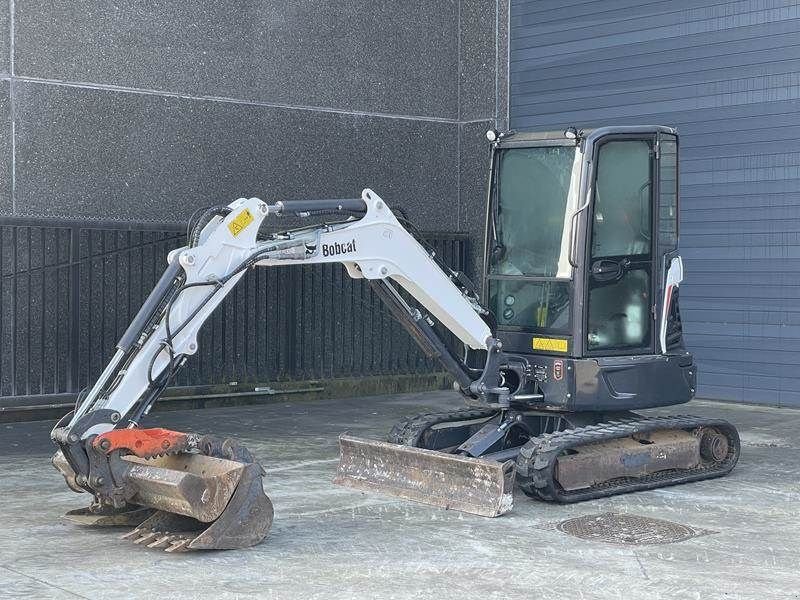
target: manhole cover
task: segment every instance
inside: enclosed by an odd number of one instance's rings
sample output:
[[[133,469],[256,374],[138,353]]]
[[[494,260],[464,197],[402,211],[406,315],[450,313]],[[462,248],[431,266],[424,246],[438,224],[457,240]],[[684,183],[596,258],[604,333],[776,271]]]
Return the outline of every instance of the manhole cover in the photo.
[[[663,520],[638,516],[613,513],[604,513],[595,515],[590,515],[569,519],[556,524],[556,529],[574,537],[622,545],[653,545],[673,543],[712,533],[711,531],[693,528],[681,524]]]

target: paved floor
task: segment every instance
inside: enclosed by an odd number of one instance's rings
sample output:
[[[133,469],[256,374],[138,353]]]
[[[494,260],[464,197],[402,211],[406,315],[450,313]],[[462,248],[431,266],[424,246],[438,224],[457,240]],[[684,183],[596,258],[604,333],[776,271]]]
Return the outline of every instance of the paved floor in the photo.
[[[3,511],[0,533],[0,597],[57,598],[385,598],[487,599],[492,598],[800,598],[800,411],[694,402],[692,413],[726,417],[741,429],[744,451],[738,468],[726,478],[569,506],[554,506],[533,502],[517,491],[514,512],[496,519],[469,516],[339,488],[330,483],[336,464],[338,434],[343,431],[381,438],[395,419],[424,410],[460,404],[454,394],[440,393],[219,409],[153,415],[150,423],[238,436],[261,458],[269,475],[265,486],[276,507],[276,519],[267,541],[255,548],[241,551],[171,555],[119,541],[120,531],[85,529],[59,521],[59,514],[82,505],[86,499],[69,491],[49,464],[48,422],[0,425],[0,495]],[[563,519],[609,511],[665,519],[714,533],[669,545],[621,546],[573,538],[550,527]]]

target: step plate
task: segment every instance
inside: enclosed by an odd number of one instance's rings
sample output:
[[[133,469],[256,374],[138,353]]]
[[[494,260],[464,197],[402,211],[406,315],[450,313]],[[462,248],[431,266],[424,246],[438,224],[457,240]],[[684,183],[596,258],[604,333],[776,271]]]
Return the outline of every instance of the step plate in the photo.
[[[494,518],[509,511],[513,508],[513,489],[515,473],[513,460],[502,463],[360,438],[344,434],[339,437],[340,461],[334,483],[362,491],[375,492],[448,509]]]

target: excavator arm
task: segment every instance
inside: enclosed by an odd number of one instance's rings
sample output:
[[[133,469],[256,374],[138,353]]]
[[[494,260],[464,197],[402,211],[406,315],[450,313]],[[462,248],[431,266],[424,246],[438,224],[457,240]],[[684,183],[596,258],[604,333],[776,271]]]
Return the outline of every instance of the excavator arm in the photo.
[[[403,310],[396,314],[412,331],[427,351],[444,355],[437,337],[429,329],[431,321],[405,303],[394,284],[398,284],[469,348],[485,351],[492,343],[492,332],[482,316],[487,313],[473,293],[459,285],[457,274],[442,266],[400,223],[386,204],[372,190],[365,190],[361,199],[284,202],[269,205],[256,198],[237,200],[224,209],[219,209],[190,244],[169,253],[167,270],[118,343],[116,353],[65,427],[57,429],[56,435],[84,439],[123,426],[134,426],[156,398],[153,393],[198,349],[198,334],[203,324],[251,267],[342,262],[351,278],[382,282],[380,296]],[[269,215],[308,215],[321,214],[350,214],[352,220],[271,235],[266,239],[258,239],[259,226]],[[444,358],[465,391],[471,386],[464,366]],[[403,311],[415,325],[409,325]]]
[[[79,398],[75,410],[59,422],[50,436],[60,449],[53,461],[73,490],[90,492],[96,498],[91,508],[76,515],[81,520],[112,520],[116,525],[132,505],[160,510],[135,531],[137,542],[175,550],[234,547],[256,543],[264,537],[272,521],[272,508],[261,487],[262,468],[234,441],[157,429],[138,429],[138,425],[187,359],[198,351],[198,334],[204,323],[250,268],[340,262],[352,278],[367,280],[428,356],[437,358],[453,376],[459,391],[475,400],[494,405],[507,403],[507,390],[502,386],[498,360],[502,349],[487,323],[487,313],[462,275],[446,267],[414,238],[378,195],[366,188],[359,199],[265,203],[257,198],[243,199],[204,212],[192,229],[187,245],[170,252],[165,272],[117,344],[115,354],[89,392]],[[298,217],[336,216],[345,220],[259,237],[259,229],[266,219],[286,215]],[[443,343],[433,327],[436,319],[470,349],[487,351],[486,369],[472,370]],[[496,463],[486,462],[493,478],[507,478]],[[406,302],[400,288],[418,302],[422,310]],[[176,534],[176,528],[193,533]]]

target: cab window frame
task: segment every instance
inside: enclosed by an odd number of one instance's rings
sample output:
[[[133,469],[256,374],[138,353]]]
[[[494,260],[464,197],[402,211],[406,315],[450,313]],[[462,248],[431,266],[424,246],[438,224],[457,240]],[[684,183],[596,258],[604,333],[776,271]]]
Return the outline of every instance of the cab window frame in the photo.
[[[559,146],[568,147],[576,147],[575,141],[567,139],[526,141],[510,140],[497,145],[493,152],[490,175],[492,184],[488,193],[489,201],[487,205],[486,224],[486,233],[484,243],[484,249],[482,298],[483,304],[493,311],[496,307],[490,303],[490,290],[491,282],[504,280],[537,283],[556,283],[567,286],[568,304],[566,311],[567,323],[562,327],[549,327],[533,325],[523,325],[502,323],[499,315],[495,315],[498,330],[519,333],[550,335],[572,338],[573,329],[573,307],[575,299],[575,283],[573,277],[567,277],[515,274],[492,273],[490,252],[494,238],[493,231],[497,224],[495,211],[498,204],[498,174],[500,159],[499,154],[503,151],[509,149]]]
[[[645,133],[617,133],[604,136],[595,142],[594,153],[595,167],[592,174],[590,185],[592,196],[586,214],[587,235],[584,250],[584,272],[585,282],[582,301],[585,308],[582,315],[583,335],[583,355],[587,357],[614,356],[634,356],[649,355],[655,352],[657,333],[653,310],[654,303],[657,293],[657,269],[656,260],[659,234],[658,225],[658,201],[660,190],[658,171],[659,163],[655,155],[655,150],[658,140],[658,132]],[[650,240],[648,266],[644,269],[636,269],[646,271],[649,279],[649,299],[645,314],[649,327],[649,335],[646,344],[621,348],[591,348],[588,342],[590,310],[590,294],[593,288],[589,271],[593,262],[594,228],[597,194],[597,183],[601,151],[606,144],[621,141],[646,141],[650,147],[649,159],[650,173]],[[648,256],[643,254],[627,256]]]

